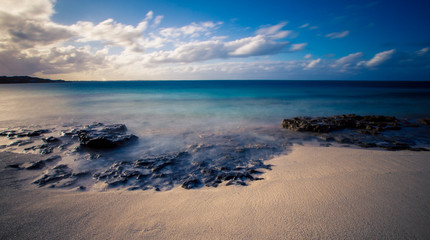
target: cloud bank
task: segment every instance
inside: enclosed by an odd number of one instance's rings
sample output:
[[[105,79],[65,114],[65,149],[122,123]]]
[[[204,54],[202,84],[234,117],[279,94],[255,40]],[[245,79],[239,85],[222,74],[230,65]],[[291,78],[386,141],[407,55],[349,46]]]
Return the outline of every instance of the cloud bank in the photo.
[[[219,29],[224,28],[224,23],[219,21],[192,22],[187,25],[176,27],[162,26],[164,17],[151,11],[142,16],[142,20],[134,25],[124,24],[113,19],[109,19],[96,23],[88,21],[79,21],[70,25],[59,24],[51,20],[54,10],[55,0],[23,0],[18,2],[11,0],[2,0],[0,4],[0,75],[29,75],[70,80],[90,80],[109,79],[114,80],[155,79],[357,79],[368,76],[375,76],[386,79],[404,77],[405,69],[415,70],[413,77],[426,77],[426,72],[430,67],[430,57],[429,46],[409,53],[393,49],[383,51],[370,55],[358,52],[334,59],[325,59],[314,54],[306,53],[307,49],[313,49],[308,42],[292,42],[298,33],[292,30],[287,30],[288,22],[284,21],[271,25],[263,25],[248,35],[236,38],[218,34]],[[297,60],[279,61],[271,60],[271,56],[280,55],[302,54]],[[350,31],[346,31],[330,33],[324,36],[331,39],[347,37]],[[308,28],[310,24],[304,24],[298,28]]]

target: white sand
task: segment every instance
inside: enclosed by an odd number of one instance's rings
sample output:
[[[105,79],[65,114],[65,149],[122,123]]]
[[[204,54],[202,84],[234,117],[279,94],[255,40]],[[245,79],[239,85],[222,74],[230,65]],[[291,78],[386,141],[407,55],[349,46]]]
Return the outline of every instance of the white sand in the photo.
[[[253,182],[247,187],[234,186],[185,190],[179,187],[167,192],[137,191],[83,192],[41,189],[25,190],[16,186],[23,183],[15,183],[16,178],[1,175],[0,217],[0,239],[416,239],[430,239],[430,153],[405,151],[394,152],[348,148],[295,146],[292,153],[269,161],[275,167],[262,176],[266,180]]]

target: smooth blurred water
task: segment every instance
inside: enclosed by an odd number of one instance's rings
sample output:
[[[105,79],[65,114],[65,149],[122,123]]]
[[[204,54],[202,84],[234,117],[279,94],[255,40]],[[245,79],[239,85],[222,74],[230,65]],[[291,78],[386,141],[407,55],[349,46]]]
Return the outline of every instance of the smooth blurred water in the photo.
[[[1,128],[19,124],[24,125],[62,124],[73,122],[85,123],[93,121],[114,122],[123,122],[138,129],[165,131],[172,131],[201,128],[210,129],[223,129],[263,124],[273,125],[280,124],[283,118],[306,115],[313,116],[323,116],[346,113],[392,115],[402,118],[418,118],[430,115],[430,82],[389,82],[313,81],[135,81],[131,82],[77,82],[46,84],[13,84],[0,86],[0,120]]]

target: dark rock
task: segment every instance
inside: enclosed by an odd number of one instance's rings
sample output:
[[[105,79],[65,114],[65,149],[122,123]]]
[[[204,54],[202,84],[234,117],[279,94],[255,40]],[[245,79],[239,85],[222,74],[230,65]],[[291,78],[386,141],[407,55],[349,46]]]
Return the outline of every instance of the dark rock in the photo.
[[[81,145],[91,148],[113,148],[124,145],[133,141],[137,139],[137,136],[130,134],[125,134],[126,128],[125,124],[119,124],[105,125],[101,123],[97,123],[89,126],[85,129],[77,131],[79,139]]]
[[[24,163],[21,167],[26,169],[29,170],[36,170],[41,169],[45,167],[45,163],[44,160],[40,160],[42,161],[32,162]]]
[[[249,180],[254,180],[254,177],[248,172],[243,172],[233,171],[235,172],[230,172],[220,173],[217,177],[217,179],[226,181],[231,180],[240,180],[244,181]]]
[[[362,116],[351,114],[347,115],[341,115],[329,117],[298,117],[290,119],[285,119],[281,122],[283,127],[294,131],[305,131],[321,133],[326,133],[338,130],[347,129],[361,129],[366,130],[371,132],[376,129],[377,132],[388,130],[396,130],[400,129],[401,122],[394,117],[388,116]]]
[[[411,148],[408,150],[415,151],[430,151],[430,150],[426,148],[419,147],[417,148]]]
[[[243,181],[238,181],[233,180],[229,181],[226,185],[226,186],[233,185],[247,186],[247,183]]]
[[[412,139],[386,132],[389,131],[398,131],[405,127],[417,127],[416,124],[389,116],[380,116],[376,115],[362,116],[351,114],[347,115],[341,115],[329,117],[298,117],[290,119],[284,119],[282,123],[283,127],[295,131],[305,131],[319,133],[325,133],[318,136],[319,139],[328,142],[333,140],[342,144],[352,144],[366,148],[378,147],[394,151],[411,149],[416,144]]]
[[[423,118],[419,120],[419,124],[420,123],[424,125],[430,125],[430,118]]]
[[[377,144],[372,142],[360,142],[362,141],[356,143],[356,145],[357,145],[364,148],[370,148],[377,147]]]
[[[52,136],[51,136],[47,138],[42,138],[43,141],[47,143],[50,143],[59,141],[59,139]]]
[[[12,168],[20,169],[18,168],[20,168],[20,164],[9,164],[11,165],[7,165],[7,167]]]
[[[119,177],[111,179],[110,179],[105,182],[110,186],[108,187],[113,187],[124,184],[127,182],[127,178],[123,177]]]
[[[190,180],[186,180],[182,185],[182,187],[186,189],[190,189],[200,187],[202,183],[201,182],[199,179],[188,179]]]
[[[33,143],[33,141],[31,140],[18,140],[16,141],[11,143],[7,146],[20,146],[27,145]]]
[[[61,158],[61,156],[55,155],[56,156],[52,156],[44,160],[44,161],[50,163],[48,162],[52,162],[56,160],[60,160]]]
[[[377,146],[391,151],[406,150],[410,149],[410,146],[408,144],[402,143],[384,142],[377,145]]]
[[[36,136],[40,136],[42,134],[48,133],[51,131],[47,129],[42,129],[40,130],[32,131],[27,134],[27,136],[32,137]]]
[[[40,177],[33,182],[33,183],[38,185],[40,186],[44,186],[50,183],[62,180],[67,178],[71,176],[72,175],[72,171],[67,165],[61,164],[62,165],[58,165],[51,169],[47,171]]]
[[[45,155],[49,154],[53,152],[53,148],[51,147],[47,147],[40,150],[41,155],[42,154]]]

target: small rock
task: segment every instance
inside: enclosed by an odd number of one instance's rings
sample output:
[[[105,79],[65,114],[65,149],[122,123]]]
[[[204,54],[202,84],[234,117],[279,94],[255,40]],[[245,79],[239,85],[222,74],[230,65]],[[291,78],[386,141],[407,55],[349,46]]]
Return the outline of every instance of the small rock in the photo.
[[[430,125],[430,118],[423,118],[419,120],[419,124],[420,123],[424,125]]]
[[[199,179],[188,179],[190,180],[186,180],[182,185],[183,188],[186,189],[191,189],[199,187],[202,183],[201,182]]]
[[[41,169],[45,167],[45,163],[42,159],[41,161],[33,162],[24,163],[22,166],[22,168],[24,168],[28,170],[36,170]]]
[[[59,141],[59,139],[52,136],[51,136],[47,138],[42,138],[43,141],[47,143],[50,143]]]

